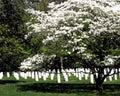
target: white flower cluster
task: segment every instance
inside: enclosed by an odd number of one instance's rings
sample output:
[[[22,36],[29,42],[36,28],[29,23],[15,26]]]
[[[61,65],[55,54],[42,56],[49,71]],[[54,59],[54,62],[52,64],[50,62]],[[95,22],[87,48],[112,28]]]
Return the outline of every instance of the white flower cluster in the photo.
[[[116,60],[116,59],[120,58],[120,56],[115,56],[109,55],[105,57],[105,59],[104,64],[107,65],[114,65],[114,64]]]
[[[29,9],[27,10],[28,12],[33,14],[35,16],[31,19],[33,19],[37,22],[35,23],[31,22],[29,27],[32,28],[33,28],[33,32],[42,32],[42,30],[46,30],[44,31],[49,32],[49,34],[44,42],[52,39],[57,38],[63,34],[67,34],[67,35],[71,36],[72,33],[76,34],[75,31],[79,31],[79,33],[83,33],[83,28],[88,22],[90,30],[88,31],[91,33],[98,34],[102,32],[112,32],[117,31],[120,29],[119,24],[120,26],[119,20],[120,22],[120,13],[119,8],[120,10],[120,4],[115,0],[68,0],[60,4],[55,4],[54,2],[50,3],[48,7],[51,9],[46,13],[34,10],[35,9]]]
[[[65,36],[69,37],[67,46],[73,46],[71,50],[73,51],[76,50],[80,50],[80,52],[84,52],[86,48],[85,49],[85,44],[83,43],[82,42],[83,38],[89,38],[88,33],[98,35],[102,32],[119,32],[120,28],[120,4],[115,0],[68,0],[59,4],[55,4],[54,2],[50,3],[48,7],[49,7],[50,10],[47,13],[38,11],[33,9],[32,9],[25,10],[33,15],[33,17],[29,23],[27,23],[32,30],[28,35],[28,36],[32,33],[42,32],[43,30],[48,33],[48,36],[42,42],[46,44],[49,41],[55,41],[60,39],[60,37]],[[81,43],[81,44],[76,45],[78,44],[76,43]],[[68,51],[69,54],[72,52]]]
[[[38,54],[34,56],[30,58],[30,57],[24,60],[21,64],[20,69],[23,70],[30,69],[30,70],[34,68],[34,66],[35,66],[39,63],[43,62],[43,59],[44,55],[38,55]],[[32,64],[35,63],[37,64]]]
[[[34,55],[34,56],[30,58],[30,57],[26,59],[21,63],[20,70],[24,71],[27,70],[38,70],[39,67],[43,68],[41,67],[43,67],[42,64],[46,58],[51,58],[55,56],[53,55],[49,56],[42,54],[38,54]]]

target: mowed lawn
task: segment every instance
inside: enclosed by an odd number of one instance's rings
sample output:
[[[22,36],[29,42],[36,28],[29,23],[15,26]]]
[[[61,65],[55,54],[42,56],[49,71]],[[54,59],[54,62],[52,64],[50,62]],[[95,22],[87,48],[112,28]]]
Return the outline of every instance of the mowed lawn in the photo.
[[[56,76],[54,80],[50,80],[50,78],[49,78],[45,81],[41,80],[43,79],[38,79],[40,80],[36,82],[36,81],[30,78],[26,79],[20,78],[20,80],[16,80],[14,77],[10,77],[10,78],[5,77],[1,80],[0,81],[0,96],[99,96],[99,95],[96,89],[95,91],[95,86],[94,84],[90,84],[90,81],[88,80],[84,80],[84,77],[82,80],[78,80],[78,78],[71,76],[70,78],[69,76],[69,81],[67,82],[64,81],[63,77],[60,79],[62,79],[62,83],[58,84],[57,81]],[[102,95],[100,96],[120,96],[120,78],[117,80],[109,81],[108,79],[107,81],[104,85],[104,91]]]

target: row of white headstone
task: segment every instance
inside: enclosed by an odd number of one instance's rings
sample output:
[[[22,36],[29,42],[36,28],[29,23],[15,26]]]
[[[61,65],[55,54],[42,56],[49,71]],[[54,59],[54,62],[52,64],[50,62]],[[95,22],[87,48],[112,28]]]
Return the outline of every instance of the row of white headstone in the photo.
[[[19,72],[12,72],[12,74],[16,80],[19,80],[20,78],[21,77],[25,79],[29,78],[30,77],[33,79],[35,79],[35,81],[39,81],[40,78],[44,80],[45,81],[48,79],[46,78],[50,78],[52,80],[56,79],[54,78],[57,73],[57,82],[60,83],[61,83],[61,75],[63,75],[65,83],[66,82],[70,81],[69,80],[69,77],[73,75],[74,76],[80,80],[84,79],[86,80],[90,79],[90,83],[94,83],[94,78],[93,74],[89,74],[90,72],[90,70],[88,69],[78,68],[76,69],[67,69],[63,70],[63,68],[60,73],[60,69],[59,71],[58,69],[56,74],[55,70],[51,71],[50,70],[48,71],[41,71],[43,72],[35,71]],[[113,75],[111,75],[107,78],[109,78],[109,81],[116,80],[118,79],[118,74],[115,74]],[[2,79],[4,74],[3,72],[0,72],[0,79]],[[116,68],[116,70],[112,70],[111,73],[112,74],[116,71],[116,73],[119,71],[120,73],[120,70],[117,70]],[[7,71],[6,75],[8,78],[12,75],[8,72]],[[106,74],[109,69],[105,69],[107,70],[104,70],[104,74]],[[107,80],[106,78],[105,81]]]

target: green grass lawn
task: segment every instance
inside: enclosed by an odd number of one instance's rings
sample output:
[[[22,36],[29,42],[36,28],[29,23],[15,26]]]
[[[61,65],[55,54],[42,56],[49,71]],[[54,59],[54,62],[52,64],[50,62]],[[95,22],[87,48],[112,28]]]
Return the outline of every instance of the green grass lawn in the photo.
[[[79,80],[73,76],[69,77],[69,82],[64,82],[63,77],[62,79],[62,83],[58,84],[56,80],[56,76],[52,82],[49,78],[45,81],[44,81],[41,79],[37,82],[34,80],[30,78],[26,79],[26,80],[22,78],[18,81],[13,77],[7,78],[8,77],[4,77],[1,81],[0,79],[0,96],[99,96],[97,90],[95,90],[95,86],[94,84],[90,84],[89,80]],[[104,88],[104,94],[103,92],[102,96],[120,96],[120,80],[109,81],[105,83]]]

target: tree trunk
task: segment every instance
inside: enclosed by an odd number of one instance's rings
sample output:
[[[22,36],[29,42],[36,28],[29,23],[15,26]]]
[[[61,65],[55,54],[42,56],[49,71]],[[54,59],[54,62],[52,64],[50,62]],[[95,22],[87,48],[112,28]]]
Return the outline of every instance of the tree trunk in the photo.
[[[104,77],[104,68],[100,66],[97,73],[99,74],[94,74],[94,78],[96,83],[96,89],[99,91],[100,95],[103,91],[103,83],[105,78]]]
[[[103,80],[99,78],[97,79],[96,80],[96,88],[99,92],[100,93],[104,92],[103,91]]]
[[[61,69],[63,69],[63,59],[64,58],[60,57]]]

